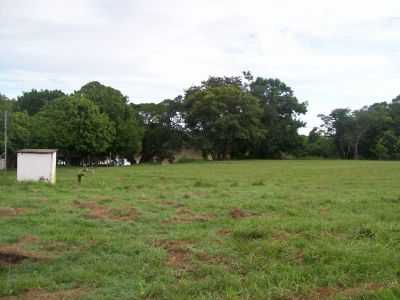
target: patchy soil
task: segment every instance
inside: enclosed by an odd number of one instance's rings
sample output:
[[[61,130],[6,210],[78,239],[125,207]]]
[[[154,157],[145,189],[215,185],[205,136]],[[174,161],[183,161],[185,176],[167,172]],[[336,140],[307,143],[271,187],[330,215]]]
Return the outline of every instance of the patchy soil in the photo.
[[[193,222],[206,222],[216,217],[215,216],[214,214],[203,214],[195,213],[191,210],[187,208],[181,207],[177,209],[176,214],[175,216],[167,220],[163,221],[164,224],[189,224]]]
[[[184,207],[184,204],[178,203],[174,201],[170,201],[168,200],[166,201],[162,201],[158,203],[161,205],[168,206],[172,206],[176,208],[179,208]]]
[[[221,229],[217,231],[217,234],[221,236],[226,236],[232,234],[232,230],[231,229],[223,228],[225,229]]]
[[[86,291],[78,288],[78,289],[65,290],[61,290],[53,292],[49,292],[42,289],[29,289],[24,293],[20,295],[16,296],[0,297],[1,300],[18,300],[16,299],[23,300],[59,300],[76,299],[86,293]]]
[[[239,208],[233,208],[229,213],[230,217],[234,219],[241,219],[250,217],[258,215],[256,214],[251,212],[247,212],[242,210]]]
[[[0,265],[8,265],[17,264],[24,260],[28,258],[26,255],[17,253],[15,250],[7,250],[2,249],[1,251],[0,249]]]
[[[28,234],[21,237],[18,242],[19,245],[30,244],[39,242],[40,239],[37,236]]]
[[[168,256],[166,264],[171,267],[178,269],[182,269],[186,270],[190,269],[190,264],[191,252],[188,248],[189,244],[193,244],[189,241],[181,240],[159,240],[154,242],[154,246],[162,248],[167,251]]]
[[[310,293],[309,295],[305,296],[292,296],[283,299],[298,300],[326,300],[331,299],[337,296],[340,296],[352,299],[367,295],[385,288],[384,284],[374,283],[367,283],[357,287],[349,288],[327,287],[322,287],[318,288]]]
[[[218,264],[219,265],[226,265],[226,266],[230,265],[230,261],[227,257],[220,255],[211,255],[206,252],[201,252],[196,254],[197,259],[205,263],[214,265]]]
[[[136,210],[130,207],[118,208],[113,208],[102,205],[92,201],[82,203],[76,200],[75,204],[80,208],[84,209],[88,209],[86,216],[87,218],[100,219],[105,219],[117,221],[127,221],[134,220],[138,215]]]
[[[33,235],[26,235],[21,237],[17,243],[10,245],[0,245],[0,266],[6,266],[18,264],[25,260],[35,261],[47,258],[47,257],[40,253],[29,251],[25,251],[23,247],[27,245],[25,244],[30,244],[38,242],[39,238]]]
[[[301,251],[297,253],[292,257],[292,261],[297,264],[303,264],[304,262],[304,253]]]
[[[326,217],[329,213],[329,212],[328,208],[320,208],[319,213],[320,215],[324,217],[325,215]]]
[[[292,234],[289,233],[285,231],[274,231],[272,234],[272,239],[276,241],[288,241],[290,238]]]
[[[34,252],[22,250],[18,246],[14,245],[10,246],[0,246],[0,266],[7,266],[19,264],[25,260],[37,261],[47,258],[42,255],[42,254]]]
[[[4,207],[0,207],[0,218],[3,217],[14,217],[25,212],[27,210],[24,208],[16,208]]]
[[[386,287],[382,284],[376,283],[368,283],[363,286],[359,287],[349,288],[344,290],[340,292],[340,294],[346,297],[359,297],[373,292],[378,291]]]

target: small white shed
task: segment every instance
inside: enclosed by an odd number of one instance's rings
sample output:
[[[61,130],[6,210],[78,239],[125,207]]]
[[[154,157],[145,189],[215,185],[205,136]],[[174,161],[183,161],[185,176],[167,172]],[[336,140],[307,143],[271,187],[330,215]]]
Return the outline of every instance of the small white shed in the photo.
[[[1,158],[0,159],[0,170],[4,170],[5,168],[5,159]]]
[[[55,184],[56,180],[56,156],[57,150],[53,149],[24,149],[17,151],[17,181],[43,181]]]

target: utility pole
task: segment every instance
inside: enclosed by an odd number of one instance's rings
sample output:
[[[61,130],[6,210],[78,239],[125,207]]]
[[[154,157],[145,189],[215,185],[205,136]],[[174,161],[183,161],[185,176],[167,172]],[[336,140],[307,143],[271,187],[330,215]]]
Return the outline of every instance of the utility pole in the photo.
[[[5,166],[5,172],[7,169],[7,137],[8,139],[7,134],[7,111],[4,111],[4,154]]]

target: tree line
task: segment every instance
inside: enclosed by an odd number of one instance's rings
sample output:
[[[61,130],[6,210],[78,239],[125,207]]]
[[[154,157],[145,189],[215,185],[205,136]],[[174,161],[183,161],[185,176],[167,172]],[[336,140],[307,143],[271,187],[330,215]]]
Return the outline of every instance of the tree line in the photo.
[[[174,160],[177,153],[183,149],[196,149],[206,158],[218,160],[256,158],[260,159],[269,158],[274,159],[312,157],[337,158],[400,159],[400,96],[388,103],[382,102],[354,111],[347,109],[336,109],[328,115],[321,115],[322,125],[312,130],[308,136],[299,135],[298,130],[306,125],[300,118],[307,112],[307,103],[299,101],[291,88],[279,79],[255,77],[249,72],[244,72],[242,76],[228,77],[210,77],[199,85],[189,87],[182,95],[156,103],[151,102],[138,104],[131,103],[120,91],[97,82],[88,83],[73,93],[67,94],[59,90],[31,90],[12,100],[0,94],[0,111],[9,110],[8,152],[15,155],[16,151],[23,148],[57,148],[60,155],[68,164],[76,165],[109,159],[125,158],[132,162],[140,155],[142,161],[153,161]],[[0,146],[3,147],[3,129],[0,135]]]

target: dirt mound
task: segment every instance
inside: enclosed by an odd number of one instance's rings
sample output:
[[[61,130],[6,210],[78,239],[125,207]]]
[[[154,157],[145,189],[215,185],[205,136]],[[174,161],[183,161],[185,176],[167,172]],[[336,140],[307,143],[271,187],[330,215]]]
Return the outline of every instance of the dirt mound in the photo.
[[[18,244],[21,245],[25,244],[29,243],[27,244],[37,243],[39,241],[39,237],[38,237],[34,235],[29,234],[24,236],[23,236],[19,239]]]
[[[184,204],[178,203],[174,201],[170,201],[169,200],[165,201],[160,201],[159,204],[161,205],[168,206],[172,206],[176,208],[184,207]]]
[[[74,202],[79,208],[88,209],[86,217],[96,219],[105,219],[117,221],[128,221],[132,220],[136,218],[138,214],[137,214],[136,210],[130,207],[118,208],[113,208],[102,205],[92,201],[83,203],[78,202]]]
[[[349,288],[344,290],[339,294],[341,294],[346,297],[349,297],[354,298],[363,296],[385,288],[386,287],[382,284],[376,283],[368,283],[364,285],[359,287]]]
[[[282,299],[299,300],[320,300],[331,299],[335,297],[340,296],[347,298],[357,298],[368,295],[389,286],[377,283],[366,283],[359,286],[354,287],[350,288],[328,287],[320,287],[312,291],[306,297],[305,295],[297,296],[293,295]]]
[[[178,208],[176,212],[176,215],[170,219],[163,222],[163,223],[168,224],[189,224],[195,222],[206,222],[216,217],[212,214],[202,214],[196,213],[191,210],[187,208]]]
[[[215,265],[226,265],[226,266],[230,265],[230,262],[228,258],[224,256],[220,255],[211,255],[206,252],[201,252],[196,254],[197,259],[205,263]]]
[[[233,208],[229,213],[230,217],[234,219],[241,219],[250,217],[254,216],[258,215],[257,214],[249,212],[244,211],[239,208]]]
[[[21,250],[18,246],[12,245],[14,246],[1,246],[0,249],[0,266],[8,266],[18,264],[26,260],[36,261],[46,258],[41,255],[42,254]]]
[[[0,207],[0,218],[3,217],[14,217],[20,214],[21,214],[27,210],[23,208],[16,208],[4,207]]]
[[[4,265],[8,264],[9,265],[13,264],[17,264],[24,260],[28,258],[28,256],[21,254],[16,253],[12,251],[1,251],[0,249],[0,265]]]
[[[229,235],[233,232],[232,231],[231,229],[224,228],[217,231],[217,233],[218,235],[223,236]]]
[[[166,264],[171,267],[179,269],[186,269],[186,270],[190,268],[190,263],[191,251],[188,247],[191,243],[190,241],[178,240],[159,240],[154,242],[155,247],[160,247],[167,251],[168,256]]]
[[[61,290],[53,292],[49,292],[42,289],[29,289],[24,293],[20,295],[16,296],[2,297],[1,300],[18,300],[16,299],[23,300],[59,300],[76,299],[83,295],[85,292],[85,290],[81,289]]]

